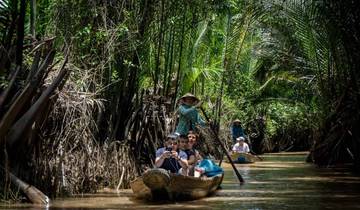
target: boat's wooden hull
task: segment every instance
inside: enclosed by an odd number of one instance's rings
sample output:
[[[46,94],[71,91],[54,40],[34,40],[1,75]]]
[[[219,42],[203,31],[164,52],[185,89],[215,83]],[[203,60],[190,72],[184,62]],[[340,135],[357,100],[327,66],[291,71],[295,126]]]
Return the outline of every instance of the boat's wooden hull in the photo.
[[[236,163],[253,163],[259,160],[260,159],[251,154],[245,153],[232,153],[230,156],[233,162]],[[225,158],[226,162],[228,162],[227,158]]]
[[[219,188],[223,178],[223,173],[217,176],[211,177],[203,177],[199,178],[188,176],[178,175],[174,174],[170,174],[170,180],[169,184],[165,187],[160,189],[150,189],[143,181],[143,177],[139,177],[130,183],[132,189],[135,196],[140,199],[159,200],[193,200],[208,196]]]

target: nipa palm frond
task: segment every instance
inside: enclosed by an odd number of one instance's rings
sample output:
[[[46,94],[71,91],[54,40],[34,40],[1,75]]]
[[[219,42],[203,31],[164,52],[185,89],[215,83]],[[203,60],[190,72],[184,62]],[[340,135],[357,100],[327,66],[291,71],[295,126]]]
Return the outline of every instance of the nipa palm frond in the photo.
[[[328,57],[329,49],[327,40],[326,33],[323,33],[324,29],[321,25],[317,24],[317,18],[319,17],[319,13],[318,8],[313,1],[293,0],[283,5],[285,10],[285,13],[293,23],[295,27],[295,37],[302,45],[304,54],[307,58],[310,63],[311,67],[318,72],[320,72],[327,67],[328,63]]]
[[[8,0],[1,0],[0,3],[0,35],[2,38],[5,34],[10,23],[11,23],[10,18],[11,20],[12,5],[10,1]]]

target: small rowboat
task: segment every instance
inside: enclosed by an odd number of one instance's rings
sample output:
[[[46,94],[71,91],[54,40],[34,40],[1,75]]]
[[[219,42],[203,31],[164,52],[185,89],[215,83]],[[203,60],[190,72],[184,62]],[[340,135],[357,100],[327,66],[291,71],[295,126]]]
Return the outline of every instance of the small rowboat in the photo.
[[[130,183],[131,187],[136,198],[142,199],[153,200],[193,200],[208,196],[217,190],[221,183],[223,179],[223,173],[217,175],[212,177],[199,177],[185,176],[177,174],[173,174],[161,168],[151,169],[145,172],[142,176],[137,178]]]
[[[233,162],[236,163],[253,163],[259,160],[259,158],[251,154],[247,153],[232,153],[230,156]],[[228,162],[228,161],[226,158],[225,160]]]

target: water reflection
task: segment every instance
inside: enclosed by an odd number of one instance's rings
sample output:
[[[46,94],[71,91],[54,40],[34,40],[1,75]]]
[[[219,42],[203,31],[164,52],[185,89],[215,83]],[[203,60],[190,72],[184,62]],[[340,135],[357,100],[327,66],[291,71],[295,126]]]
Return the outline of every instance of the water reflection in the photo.
[[[9,209],[45,209],[53,210],[82,209],[86,210],[95,209],[219,209],[223,210],[232,209],[341,209],[360,209],[360,177],[355,177],[348,171],[344,169],[321,169],[304,162],[305,158],[305,153],[292,153],[288,154],[278,154],[264,155],[264,161],[253,164],[241,165],[236,165],[246,182],[244,185],[239,185],[237,178],[230,165],[223,163],[225,170],[225,177],[222,185],[222,189],[216,192],[213,196],[199,200],[187,202],[175,203],[150,203],[137,200],[133,198],[131,190],[124,190],[119,193],[112,191],[106,191],[97,194],[81,195],[77,197],[61,200],[53,201],[48,208],[40,206],[26,205],[16,205],[8,206],[0,203],[0,208]]]

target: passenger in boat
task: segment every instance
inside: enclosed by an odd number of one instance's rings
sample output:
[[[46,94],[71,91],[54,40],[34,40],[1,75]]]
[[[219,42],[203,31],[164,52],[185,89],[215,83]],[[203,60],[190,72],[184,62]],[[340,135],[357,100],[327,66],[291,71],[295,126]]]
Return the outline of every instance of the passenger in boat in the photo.
[[[233,142],[234,145],[236,143],[236,139],[240,137],[244,137],[245,139],[245,135],[244,130],[241,125],[241,121],[239,119],[235,119],[232,124],[230,129]]]
[[[165,145],[165,147],[159,148],[156,152],[155,166],[159,168],[162,168],[168,170],[172,173],[180,173],[186,176],[188,164],[187,161],[187,156],[185,152],[179,149],[178,144],[178,140],[176,135],[169,135],[166,140]]]
[[[237,143],[233,146],[232,151],[232,152],[237,153],[249,153],[250,151],[250,149],[247,143],[245,143],[245,138],[243,137],[239,137],[236,139]]]
[[[188,142],[188,149],[192,150],[195,154],[195,160],[194,164],[195,163],[199,160],[202,159],[202,158],[198,150],[196,150],[194,146],[196,145],[198,137],[198,134],[197,133],[193,131],[189,131],[188,136],[187,134]]]
[[[183,151],[187,154],[186,150],[187,150],[188,139],[186,135],[181,135],[177,138],[179,138],[179,149]],[[189,159],[189,155],[186,156],[188,156],[187,158]]]
[[[188,175],[190,164],[188,163],[192,162],[193,159],[195,159],[195,153],[188,149],[188,143],[189,141],[187,136],[185,135],[180,135],[179,138],[179,149],[185,152],[187,156],[188,168],[189,169],[185,172],[183,172],[187,174],[185,175]]]
[[[193,131],[189,131],[189,133],[187,136],[188,140],[187,149],[184,151],[187,153],[188,157],[188,175],[190,176],[194,176],[194,170],[195,166],[202,158],[199,152],[194,147],[197,141],[197,134]]]
[[[179,116],[179,120],[175,133],[180,136],[181,135],[187,135],[190,129],[194,131],[196,127],[194,126],[199,125],[203,126],[205,125],[205,121],[203,120],[198,112],[197,108],[201,107],[202,102],[196,97],[192,94],[191,93],[187,93],[178,100],[179,105],[178,112]]]

